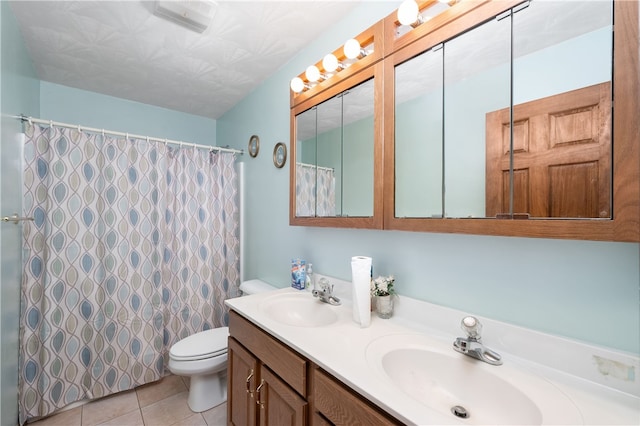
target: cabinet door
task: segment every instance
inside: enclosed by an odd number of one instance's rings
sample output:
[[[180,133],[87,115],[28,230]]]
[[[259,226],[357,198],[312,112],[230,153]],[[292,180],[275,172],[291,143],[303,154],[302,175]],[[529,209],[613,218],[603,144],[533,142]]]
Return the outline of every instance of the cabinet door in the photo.
[[[249,321],[233,311],[231,311],[229,325],[231,336],[255,357],[260,360],[261,364],[266,365],[277,375],[300,395],[305,399],[307,396],[307,361],[301,356],[290,348],[257,327]]]
[[[257,359],[247,351],[233,338],[229,338],[228,345],[228,393],[227,410],[228,424],[238,426],[257,425],[257,416],[255,394],[255,390],[258,382],[259,366]]]
[[[261,426],[303,426],[307,424],[307,402],[267,368],[263,366],[261,368],[261,384],[256,396],[259,409],[259,418]]]

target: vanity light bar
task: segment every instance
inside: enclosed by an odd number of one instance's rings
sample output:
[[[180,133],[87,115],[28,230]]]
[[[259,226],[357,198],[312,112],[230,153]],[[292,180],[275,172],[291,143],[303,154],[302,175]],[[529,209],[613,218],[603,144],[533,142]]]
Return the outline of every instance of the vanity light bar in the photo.
[[[292,94],[292,103],[295,96],[303,93],[330,79],[357,62],[374,54],[374,26],[354,38],[349,40],[341,47],[333,52],[326,55],[322,60],[308,67],[305,72],[293,78],[290,82],[290,87]],[[398,29],[395,35],[399,36],[422,24],[452,6],[464,0],[405,0],[398,9],[398,20],[394,23]],[[425,14],[429,9],[429,15]]]
[[[292,79],[290,83],[290,89],[295,94],[299,94],[314,87],[319,83],[329,79],[359,60],[366,57],[374,52],[374,40],[370,37],[362,41],[355,37],[347,41],[343,46],[332,53],[327,54],[322,60],[314,65],[310,65],[305,72]],[[365,44],[364,48],[361,44]]]

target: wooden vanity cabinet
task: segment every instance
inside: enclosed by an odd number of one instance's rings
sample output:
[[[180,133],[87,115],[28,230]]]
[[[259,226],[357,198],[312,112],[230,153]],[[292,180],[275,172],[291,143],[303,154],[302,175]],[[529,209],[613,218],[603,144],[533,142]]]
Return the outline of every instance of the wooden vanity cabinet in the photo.
[[[227,424],[239,426],[255,425],[268,426],[303,426],[308,424],[307,419],[308,404],[306,400],[307,392],[306,380],[307,370],[307,361],[291,350],[234,312],[230,312],[230,335],[228,343],[228,377]]]
[[[227,421],[228,425],[242,426],[253,425],[270,426],[367,425],[396,425],[400,423],[380,410],[323,370],[290,348],[233,311],[230,310],[228,358],[228,384]]]

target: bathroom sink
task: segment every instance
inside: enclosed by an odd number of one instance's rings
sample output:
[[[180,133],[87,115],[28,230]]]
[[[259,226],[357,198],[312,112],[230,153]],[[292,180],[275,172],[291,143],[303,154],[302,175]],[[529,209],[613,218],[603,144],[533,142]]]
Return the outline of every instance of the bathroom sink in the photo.
[[[334,323],[338,320],[338,316],[333,306],[323,303],[316,299],[308,292],[281,294],[268,297],[260,303],[259,310],[274,320],[286,325],[302,327],[317,327],[326,326]]]
[[[465,424],[583,424],[582,415],[573,402],[550,382],[506,361],[502,366],[493,366],[456,352],[444,343],[420,334],[400,334],[381,337],[370,344],[367,349],[367,359],[371,367],[387,381],[409,397],[454,421],[458,420]]]

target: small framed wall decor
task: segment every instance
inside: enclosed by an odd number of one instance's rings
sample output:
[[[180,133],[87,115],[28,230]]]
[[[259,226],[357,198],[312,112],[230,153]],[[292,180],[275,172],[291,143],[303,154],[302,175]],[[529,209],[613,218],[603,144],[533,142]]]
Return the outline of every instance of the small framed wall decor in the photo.
[[[250,156],[255,158],[258,155],[260,146],[260,141],[258,136],[256,135],[252,135],[249,140],[248,147],[248,151]]]
[[[281,168],[285,165],[287,157],[287,149],[286,145],[282,142],[278,142],[274,147],[273,156],[273,161],[276,168]]]

